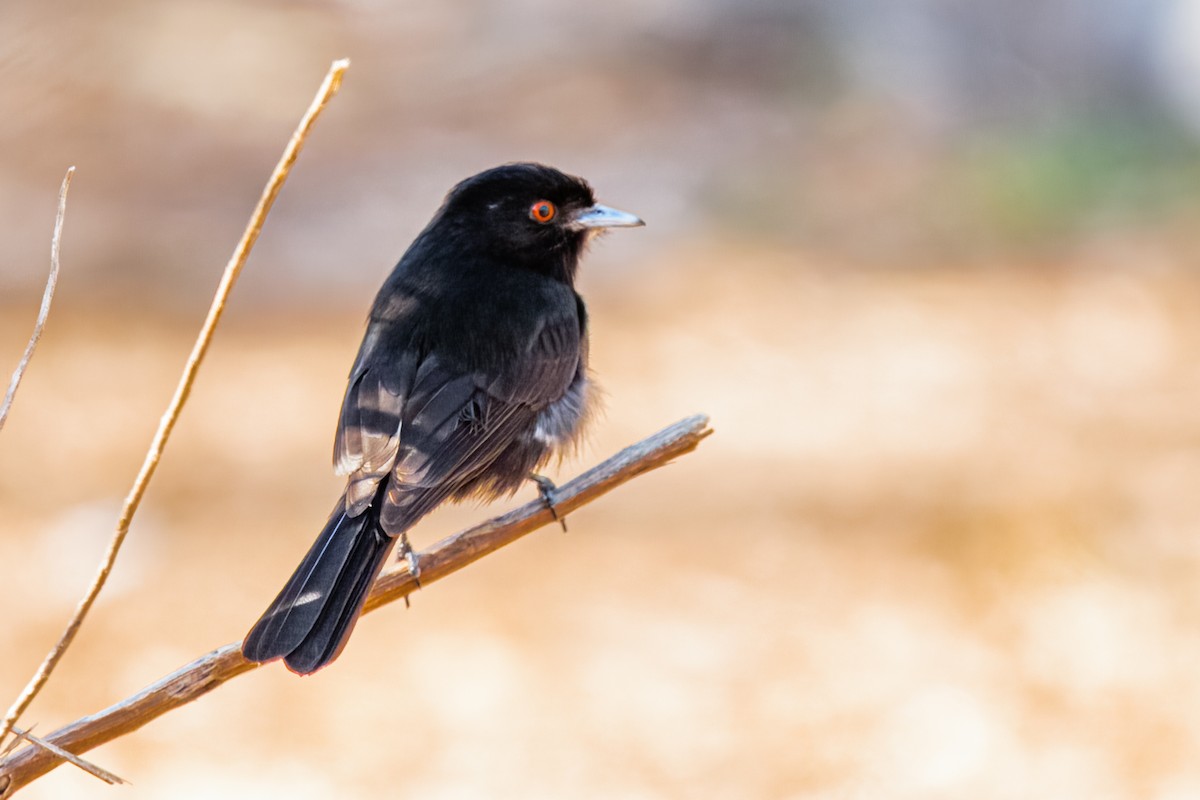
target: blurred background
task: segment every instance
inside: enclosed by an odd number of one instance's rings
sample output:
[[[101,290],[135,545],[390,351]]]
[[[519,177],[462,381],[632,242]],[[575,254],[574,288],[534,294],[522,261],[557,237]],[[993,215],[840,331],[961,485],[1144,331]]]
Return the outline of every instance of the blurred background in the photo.
[[[616,449],[695,411],[711,413],[717,433],[696,452],[572,515],[569,535],[547,529],[363,622],[337,665],[309,680],[264,668],[92,755],[133,782],[122,797],[970,798],[1200,798],[1200,167],[1200,2],[1193,0],[1021,0],[991,4],[930,0],[610,0],[606,4],[310,2],[6,0],[0,9],[0,361],[7,376],[31,331],[42,289],[59,180],[75,164],[59,290],[44,337],[0,442],[0,694],[6,707],[50,646],[91,576],[228,257],[271,167],[333,58],[353,59],[343,89],[319,123],[265,228],[111,581],[74,647],[25,721],[42,733],[118,700],[208,650],[239,638],[274,595],[321,525],[340,487],[329,466],[335,416],[373,291],[455,181],[500,162],[533,158],[590,178],[603,202],[641,214],[648,227],[610,235],[589,254],[580,283],[592,309],[593,359],[609,398],[588,447],[553,474],[565,479]],[[91,778],[64,767],[25,791],[30,798],[80,797],[106,791]],[[442,510],[413,532],[419,547],[507,506]]]

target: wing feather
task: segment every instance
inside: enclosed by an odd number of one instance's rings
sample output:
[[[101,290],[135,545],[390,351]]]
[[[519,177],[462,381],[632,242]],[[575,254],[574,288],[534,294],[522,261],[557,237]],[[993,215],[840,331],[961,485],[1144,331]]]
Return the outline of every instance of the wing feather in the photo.
[[[346,509],[349,516],[357,516],[369,505],[381,480],[391,472],[399,449],[408,390],[416,370],[416,357],[407,353],[392,359],[380,358],[380,338],[374,325],[365,338],[348,383],[335,439],[334,456],[335,471],[348,477],[346,496]]]

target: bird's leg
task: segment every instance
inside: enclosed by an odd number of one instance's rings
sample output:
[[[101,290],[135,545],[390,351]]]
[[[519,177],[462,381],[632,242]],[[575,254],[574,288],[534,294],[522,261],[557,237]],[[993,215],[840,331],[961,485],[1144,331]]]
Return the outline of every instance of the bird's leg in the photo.
[[[556,485],[547,477],[537,474],[530,474],[529,479],[537,485],[540,496],[544,504],[550,512],[554,520],[560,524],[564,533],[568,531],[566,523],[565,517],[561,517],[558,512],[552,496],[557,490]]]
[[[397,560],[406,560],[410,574],[413,578],[417,589],[421,589],[420,576],[420,570],[417,555],[410,543],[406,531],[400,533],[400,539],[397,556]],[[404,598],[406,608],[410,608],[410,602],[407,594]]]

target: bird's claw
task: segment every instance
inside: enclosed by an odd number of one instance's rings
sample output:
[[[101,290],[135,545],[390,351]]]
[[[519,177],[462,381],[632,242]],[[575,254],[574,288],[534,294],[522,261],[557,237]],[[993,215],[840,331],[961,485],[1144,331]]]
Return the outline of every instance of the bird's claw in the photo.
[[[420,571],[417,554],[411,545],[406,534],[401,534],[401,538],[399,549],[398,560],[402,560],[406,561],[409,573],[412,577],[417,589],[421,589],[420,575]],[[404,601],[407,609],[411,607],[409,596],[405,594]]]
[[[552,495],[557,491],[557,486],[547,477],[537,474],[530,474],[529,479],[537,485],[540,496],[544,504],[550,512],[554,520],[560,524],[564,533],[568,531],[565,518],[559,515]]]

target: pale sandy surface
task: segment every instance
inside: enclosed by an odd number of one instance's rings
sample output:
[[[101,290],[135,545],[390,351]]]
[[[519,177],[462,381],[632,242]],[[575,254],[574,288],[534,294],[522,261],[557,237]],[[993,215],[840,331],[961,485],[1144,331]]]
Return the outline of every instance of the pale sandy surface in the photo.
[[[718,432],[695,453],[574,515],[570,535],[542,532],[362,624],[336,666],[306,681],[273,667],[243,678],[92,756],[134,782],[121,798],[279,797],[1162,798],[1200,797],[1200,329],[1196,312],[1200,279],[1160,268],[1136,272],[1049,263],[1016,271],[860,272],[794,257],[730,248],[670,256],[633,292],[593,291],[594,357],[610,398],[589,450],[563,467],[560,477],[681,416],[705,410]],[[123,697],[202,652],[239,637],[274,593],[319,526],[338,489],[327,465],[334,415],[360,327],[357,317],[281,314],[258,320],[234,306],[107,592],[55,680],[27,719],[43,731]],[[0,601],[5,609],[0,694],[13,696],[56,633],[91,571],[188,347],[192,322],[104,318],[59,308],[0,444]],[[107,790],[73,770],[61,769],[26,792],[28,798],[99,796]],[[414,536],[425,544],[485,513],[462,507],[433,516]],[[33,312],[5,311],[0,328],[4,364],[15,357]]]

